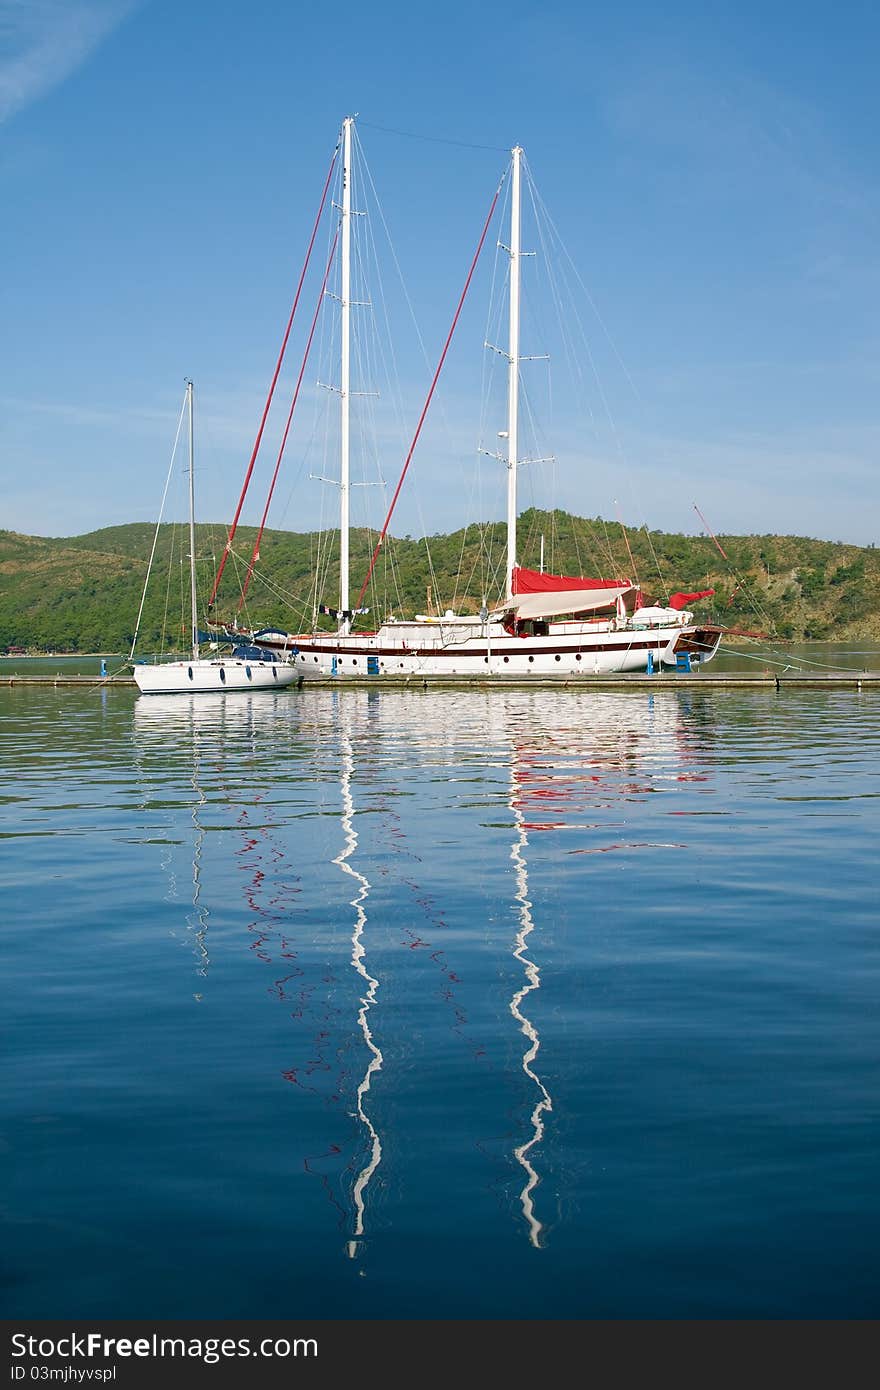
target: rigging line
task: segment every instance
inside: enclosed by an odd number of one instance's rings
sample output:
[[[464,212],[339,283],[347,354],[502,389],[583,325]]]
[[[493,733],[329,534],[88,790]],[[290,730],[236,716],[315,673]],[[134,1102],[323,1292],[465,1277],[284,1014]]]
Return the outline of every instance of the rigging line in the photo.
[[[295,603],[303,606],[304,600],[284,589],[262,570],[254,569],[254,575],[267,591],[291,606]],[[245,564],[244,555],[233,549],[230,553],[234,564]]]
[[[430,143],[436,143],[471,149],[494,152],[507,153],[505,147],[462,141],[449,138],[422,135],[418,133],[405,131],[359,120],[359,126],[407,138]]]
[[[426,552],[426,559],[432,590],[438,608],[446,608],[446,603],[440,600],[440,587],[430,548],[430,543],[424,516],[422,509],[421,502],[417,500],[418,517],[422,534],[421,539],[425,542]]]
[[[740,590],[744,592],[749,605],[757,616],[768,623],[771,627],[775,627],[775,622],[754,597],[747,586],[745,578],[741,579],[733,563],[721,546],[719,542],[699,508],[694,503],[694,508],[719,552],[727,562]]]
[[[528,181],[532,188],[558,244],[586,298],[630,386],[637,401],[641,405],[642,401],[634,381],[601,315],[595,302],[553,220],[540,193],[534,183],[530,169],[528,169]]]
[[[612,543],[608,531],[608,525],[604,517],[601,521],[606,550],[610,567],[612,571],[617,568],[616,562],[614,556]]]
[[[403,437],[403,404],[395,350],[381,268],[371,218],[366,218],[369,250],[372,254],[372,264],[375,270],[393,373],[393,378],[385,362],[384,345],[379,341],[385,376],[397,416],[396,423]],[[409,293],[394,246],[381,202],[360,140],[355,129],[354,135],[360,164],[366,176],[365,191],[367,183],[387,241],[390,253],[426,366],[430,365],[427,353]]]
[[[360,607],[375,564],[418,441],[454,332],[496,208],[504,179],[507,171],[495,192],[450,328],[408,453],[376,546],[356,606]]]
[[[565,275],[564,267],[560,266],[558,273],[554,271],[554,258],[551,254],[553,228],[527,167],[526,172],[526,185],[531,201],[535,225],[543,254],[549,288],[561,341],[572,382],[578,392],[578,398],[589,419],[594,435],[596,434],[596,421],[592,405],[586,391],[586,384],[569,319],[573,318],[588,356],[592,358],[592,351],[586,331],[574,300],[574,296]]]
[[[181,431],[186,409],[187,396],[185,391],[179,418],[159,511],[159,515],[155,530],[148,564],[144,587],[136,622],[129,659],[132,660],[140,631],[140,626],[152,567],[154,559],[163,515]]]
[[[643,403],[632,377],[586,284],[571,256],[532,178],[531,171],[527,167],[527,180],[543,245],[542,218],[546,220],[549,231],[562,254],[597,321],[640,407]],[[626,472],[626,484],[632,496],[632,481],[627,469],[627,461],[622,442],[599,379],[592,351],[579,315],[575,309],[574,318],[585,346],[596,383],[613,436],[617,452]],[[661,586],[665,583],[646,524],[645,529]],[[591,405],[588,400],[587,406],[594,429],[596,423]],[[583,386],[583,377],[578,366],[578,376]],[[571,299],[571,293],[566,284],[567,298]],[[538,217],[539,206],[541,213]]]
[[[537,227],[548,270],[548,276],[565,348],[573,356],[573,341],[568,332],[561,309],[561,298],[554,278],[541,218],[543,216],[559,247],[565,252],[564,245],[532,179],[531,173],[527,166],[527,186],[530,194]],[[606,392],[602,383],[594,353],[579,314],[573,303],[573,297],[569,292],[566,296],[570,303],[573,318],[580,332],[597,392],[621,462],[625,465],[626,459],[622,443]],[[584,284],[580,281],[581,287],[586,295],[590,306],[594,307]],[[578,364],[578,376],[583,380]],[[563,288],[567,291],[569,287],[563,283]]]
[[[694,503],[694,509],[697,513],[712,540],[722,557],[730,564],[730,560],[699,508]]]
[[[226,545],[214,580],[207,610],[212,608],[220,585],[230,547],[233,541],[253,470],[284,356],[322,214],[339,149],[339,140],[337,140],[324,185],[318,210],[277,361],[239,500],[228,536]]]
[[[585,393],[585,382],[577,355],[574,351],[574,339],[568,328],[562,309],[562,297],[554,275],[549,252],[549,243],[557,247],[564,257],[589,306],[596,318],[640,406],[642,402],[631,376],[586,285],[565,245],[527,166],[527,183],[539,236],[547,265],[549,282],[565,350],[569,358],[569,368]],[[572,315],[585,349],[593,377],[625,476],[628,488],[632,493],[632,480],[628,473],[628,462],[621,438],[599,375],[593,351],[579,312],[573,302],[573,295],[566,278],[565,266],[561,265],[560,272],[565,298],[570,304]],[[584,394],[583,399],[595,434],[597,424],[591,402]],[[663,583],[659,564],[654,556],[658,576]],[[545,238],[545,222],[548,234]]]
[[[384,212],[361,141],[355,130],[355,136],[360,165],[363,167],[382,226],[397,276],[426,368],[430,372],[431,364],[419,324],[385,216]],[[376,246],[371,227],[368,220],[368,228],[371,240],[392,364],[395,376],[394,383],[385,371],[397,416],[396,423],[402,437],[402,446],[405,442],[402,397],[393,336],[390,330],[387,305]],[[448,440],[453,438],[442,396],[438,400],[440,415]],[[387,492],[383,484],[383,501],[387,500]]]
[[[167,638],[168,626],[168,617],[170,609],[175,540],[175,531],[173,527],[170,542],[168,565],[163,613],[160,651],[164,655]]]
[[[614,503],[618,514],[618,521],[622,531],[631,567],[630,572],[637,587],[641,587],[637,576],[637,568],[630,545],[627,529],[624,524],[621,510],[616,499]]]
[[[251,559],[245,577],[241,596],[238,607],[240,612],[245,600],[254,566],[259,558],[260,545],[286,445],[302,382],[312,345],[318,318],[323,301],[330,271],[338,240],[338,228],[331,247],[299,373],[281,442],[265,506],[254,545]]]
[[[487,432],[487,419],[493,382],[495,378],[497,354],[490,351],[488,344],[501,340],[500,323],[504,298],[496,293],[501,245],[497,240],[484,331],[484,347],[481,357],[480,410],[477,438],[477,467],[472,473],[468,493],[470,512],[480,518],[484,513],[483,463],[482,458]],[[456,582],[452,605],[457,608],[459,597],[468,594],[471,580],[479,562],[482,597],[487,598],[487,578],[488,560],[485,555],[485,523],[479,520],[475,524],[477,539],[477,551],[471,572],[463,586]],[[471,523],[463,526],[457,575],[461,577]],[[506,213],[506,198],[501,213],[502,221]],[[496,313],[496,303],[498,323],[493,324],[493,317]]]
[[[810,667],[816,667],[825,670],[854,674],[858,674],[855,668],[833,663],[821,662],[805,657],[781,653],[771,646],[764,651],[760,649],[756,655],[736,649],[735,655],[739,658],[763,662],[770,665],[784,665],[784,668],[797,671]],[[873,655],[873,653],[862,653],[862,655]],[[754,641],[758,639],[747,639]]]
[[[670,591],[670,587],[663,572],[657,552],[654,546],[652,535],[647,525],[647,522],[643,522],[641,529],[644,530],[648,543],[649,549],[654,563],[657,575],[661,588],[661,592],[665,593],[668,600]]]

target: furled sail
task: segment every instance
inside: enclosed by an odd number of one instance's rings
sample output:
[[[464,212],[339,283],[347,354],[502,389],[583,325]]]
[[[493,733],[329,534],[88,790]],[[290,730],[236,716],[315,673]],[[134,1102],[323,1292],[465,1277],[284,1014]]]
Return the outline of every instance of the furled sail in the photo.
[[[603,609],[615,605],[618,599],[633,591],[634,586],[625,578],[609,580],[576,576],[556,575],[517,566],[512,575],[512,592],[506,609],[514,609],[519,619],[540,618],[565,613],[578,613]]]

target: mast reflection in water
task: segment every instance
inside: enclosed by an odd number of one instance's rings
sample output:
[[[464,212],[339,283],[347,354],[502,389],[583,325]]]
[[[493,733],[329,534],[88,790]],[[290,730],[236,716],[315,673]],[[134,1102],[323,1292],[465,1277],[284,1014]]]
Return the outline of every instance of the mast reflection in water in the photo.
[[[515,943],[514,956],[522,965],[526,980],[510,1001],[510,1012],[517,1021],[529,1044],[522,1057],[522,1069],[540,1094],[531,1113],[532,1136],[514,1150],[515,1157],[525,1170],[526,1180],[520,1198],[532,1245],[541,1247],[543,1226],[535,1214],[532,1193],[540,1180],[532,1162],[532,1151],[541,1141],[544,1131],[544,1114],[552,1109],[551,1098],[545,1086],[533,1068],[540,1046],[539,1032],[523,1011],[523,1003],[527,995],[541,987],[538,965],[526,955],[527,940],[533,931],[532,905],[528,897],[528,871],[524,852],[528,845],[523,813],[519,802],[520,788],[516,780],[516,769],[514,764],[511,803],[518,834],[511,853],[516,875],[516,894],[520,923]]]
[[[366,969],[367,950],[364,940],[367,917],[365,904],[370,890],[370,882],[350,861],[357,848],[358,836],[354,826],[355,811],[351,787],[354,762],[352,743],[348,732],[341,728],[338,735],[342,759],[342,814],[341,821],[344,837],[344,847],[333,861],[343,872],[351,876],[358,886],[350,904],[355,915],[351,941],[352,945],[351,964],[366,987],[360,1001],[357,1018],[368,1054],[367,1067],[358,1085],[356,1094],[357,1116],[368,1137],[369,1158],[356,1177],[352,1195],[355,1209],[353,1235],[347,1246],[349,1256],[353,1258],[357,1255],[360,1239],[364,1233],[365,1198],[369,1183],[381,1160],[382,1148],[379,1136],[365,1107],[373,1075],[382,1068],[383,1057],[369,1026],[369,1014],[375,1003],[378,981]]]

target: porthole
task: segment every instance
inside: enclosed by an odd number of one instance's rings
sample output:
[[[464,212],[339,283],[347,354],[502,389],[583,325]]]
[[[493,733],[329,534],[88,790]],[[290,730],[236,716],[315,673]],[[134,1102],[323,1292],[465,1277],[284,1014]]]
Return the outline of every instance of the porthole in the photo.
[[[221,666],[219,673],[220,681],[225,684],[226,676],[225,669]]]
[[[560,662],[561,658],[560,654],[556,654],[555,657],[555,661]]]
[[[250,665],[246,665],[245,668],[246,676],[248,680],[252,680],[252,673]]]
[[[317,655],[315,655],[313,659],[317,663],[319,659]]]
[[[509,658],[506,654],[503,658],[504,663],[508,663],[509,662]]]
[[[277,670],[273,667],[272,671],[273,677],[274,680],[277,681]]]
[[[582,656],[581,653],[577,653],[575,657],[576,661],[580,662],[582,660]]]
[[[488,657],[483,657],[484,663],[488,664]]]
[[[191,665],[188,669],[188,678],[193,681],[194,675]]]
[[[352,664],[355,665],[357,664],[357,658],[353,658],[352,660]]]
[[[530,663],[534,663],[534,657],[533,655],[529,655],[528,659]]]

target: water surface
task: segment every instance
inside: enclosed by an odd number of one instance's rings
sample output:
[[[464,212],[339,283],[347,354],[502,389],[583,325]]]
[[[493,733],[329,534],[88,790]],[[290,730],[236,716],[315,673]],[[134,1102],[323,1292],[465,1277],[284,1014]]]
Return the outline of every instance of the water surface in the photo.
[[[874,691],[676,691],[669,682],[656,692],[303,690],[251,696],[137,697],[131,690],[0,689],[3,868],[3,1013],[8,1065],[0,1090],[2,1300],[7,1317],[856,1317],[877,1316],[880,969],[875,882],[880,704]]]

